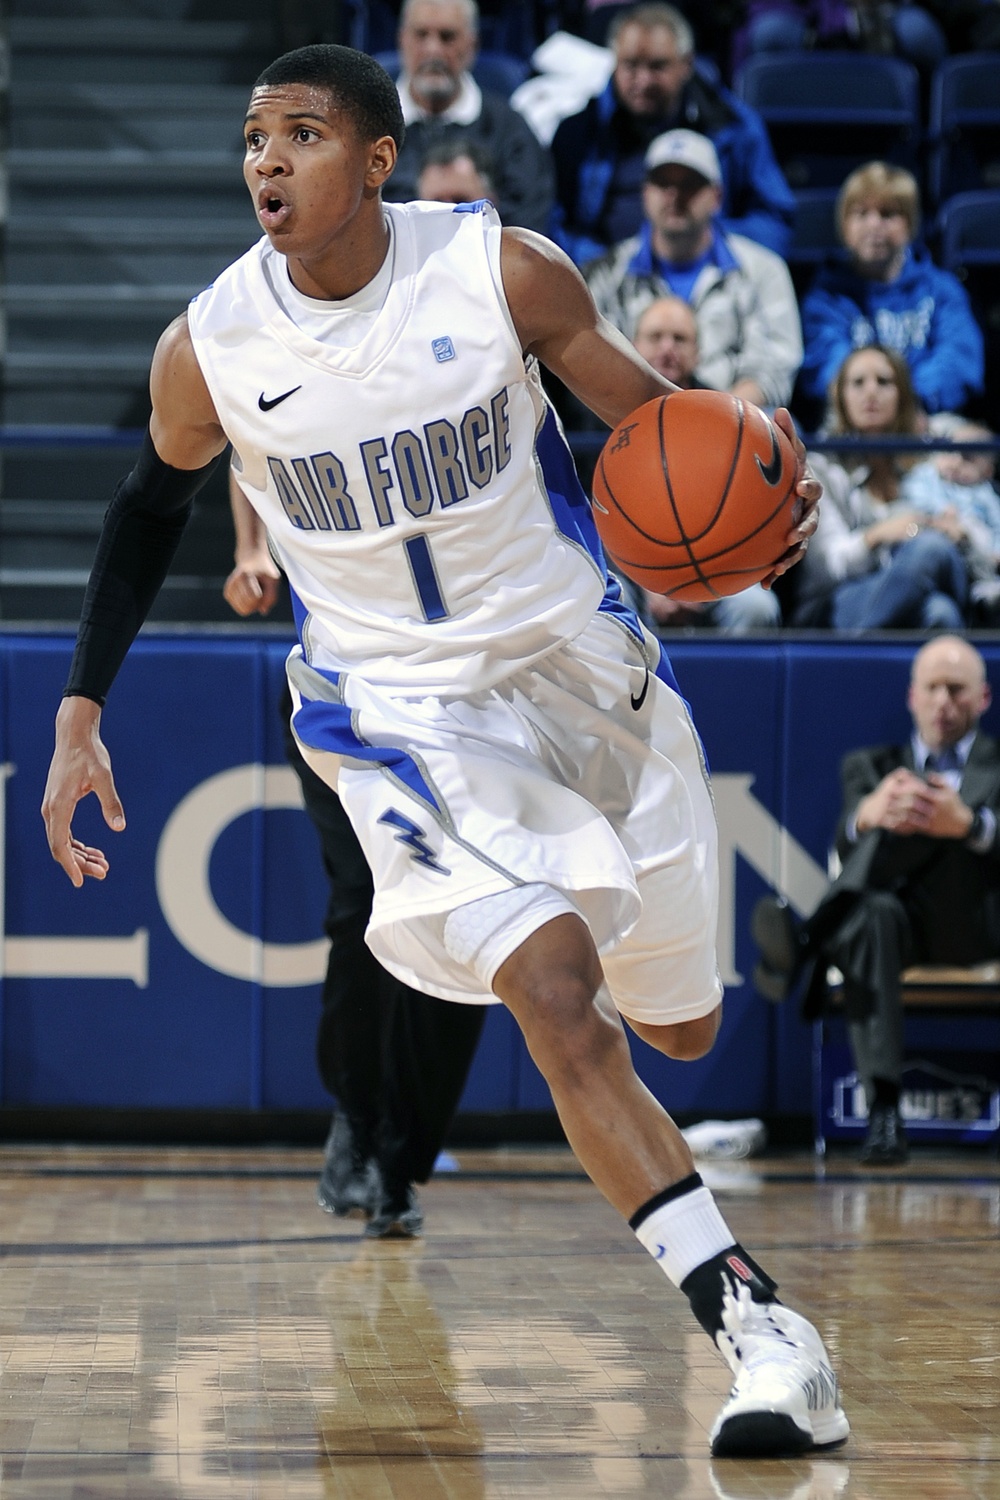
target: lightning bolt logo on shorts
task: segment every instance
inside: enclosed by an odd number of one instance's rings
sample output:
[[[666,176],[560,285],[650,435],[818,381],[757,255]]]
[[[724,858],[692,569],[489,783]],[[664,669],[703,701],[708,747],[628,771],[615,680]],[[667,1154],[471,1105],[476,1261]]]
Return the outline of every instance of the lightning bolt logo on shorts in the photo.
[[[396,840],[409,847],[413,860],[429,869],[444,875],[450,875],[451,871],[440,864],[427,842],[425,831],[411,819],[394,809],[390,809],[379,817],[378,822],[400,831],[395,834]]]

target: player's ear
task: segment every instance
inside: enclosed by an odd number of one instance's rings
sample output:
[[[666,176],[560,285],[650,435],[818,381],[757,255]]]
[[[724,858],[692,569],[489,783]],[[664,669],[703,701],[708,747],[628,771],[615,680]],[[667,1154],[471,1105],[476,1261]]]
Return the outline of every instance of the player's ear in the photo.
[[[398,149],[395,142],[391,136],[382,136],[372,143],[369,151],[368,166],[366,173],[366,186],[372,189],[379,189],[391,174],[395,166],[398,154]]]

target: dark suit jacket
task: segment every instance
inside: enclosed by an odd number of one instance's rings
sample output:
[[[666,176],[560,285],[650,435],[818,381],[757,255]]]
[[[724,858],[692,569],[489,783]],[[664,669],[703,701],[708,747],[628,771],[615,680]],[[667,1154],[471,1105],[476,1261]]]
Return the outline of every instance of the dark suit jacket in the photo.
[[[382,190],[386,202],[407,202],[417,198],[417,185],[423,158],[433,144],[454,138],[468,140],[485,149],[493,164],[492,174],[497,193],[497,209],[504,226],[518,226],[543,232],[547,229],[554,191],[554,170],[549,150],[537,139],[527,121],[500,96],[483,89],[481,115],[469,125],[418,120],[407,126],[404,141],[393,173]]]
[[[850,752],[841,763],[843,803],[836,843],[843,862],[841,872],[805,926],[811,945],[818,953],[855,906],[858,894],[869,889],[889,890],[899,897],[909,916],[916,962],[970,964],[1000,956],[1000,828],[990,851],[975,854],[963,841],[870,830],[852,844],[846,839],[846,825],[862,799],[875,789],[885,776],[901,766],[914,768],[910,744],[903,746],[881,746]],[[974,811],[985,805],[994,812],[1000,826],[1000,744],[981,732],[974,740],[960,786],[961,799]],[[817,1013],[819,972],[807,990],[806,1012]]]

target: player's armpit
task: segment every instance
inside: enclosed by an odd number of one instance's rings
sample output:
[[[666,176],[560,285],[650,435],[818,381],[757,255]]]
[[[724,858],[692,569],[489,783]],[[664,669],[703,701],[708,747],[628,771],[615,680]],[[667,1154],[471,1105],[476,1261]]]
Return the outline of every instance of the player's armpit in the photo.
[[[173,321],[160,337],[153,358],[150,375],[152,410],[149,427],[155,451],[163,461],[176,469],[195,470],[205,467],[225,448],[227,441],[195,353],[185,312]]]
[[[562,250],[542,236],[521,228],[503,231],[501,266],[505,295],[524,353],[534,355],[597,415],[612,427],[645,402],[678,389],[649,367],[626,338],[599,314],[583,277]]]

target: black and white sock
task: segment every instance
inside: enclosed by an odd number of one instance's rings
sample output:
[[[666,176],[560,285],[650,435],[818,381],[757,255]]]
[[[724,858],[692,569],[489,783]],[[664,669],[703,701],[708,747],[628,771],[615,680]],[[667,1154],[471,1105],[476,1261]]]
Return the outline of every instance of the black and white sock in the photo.
[[[748,1286],[754,1302],[776,1302],[776,1283],[762,1271],[735,1240],[713,1198],[697,1171],[648,1200],[629,1220],[630,1227],[672,1282],[687,1296],[695,1317],[713,1340],[723,1325],[722,1314],[726,1290],[734,1291],[740,1283]]]

